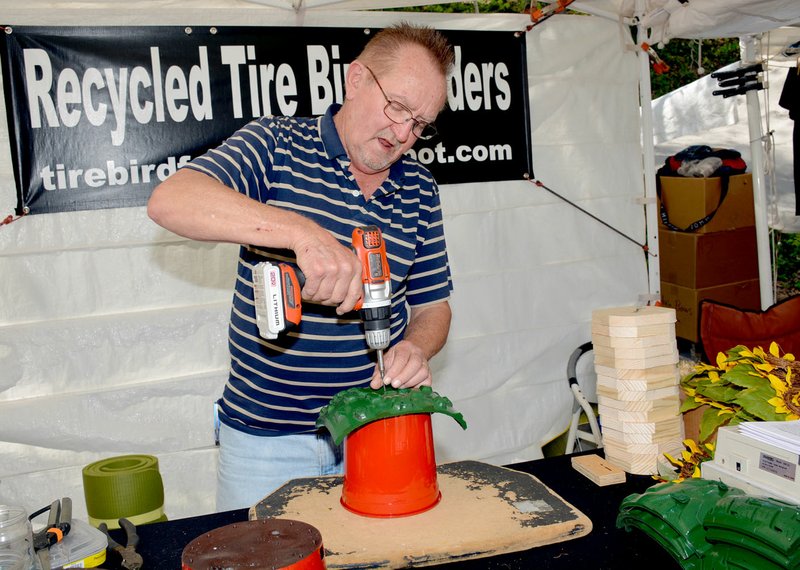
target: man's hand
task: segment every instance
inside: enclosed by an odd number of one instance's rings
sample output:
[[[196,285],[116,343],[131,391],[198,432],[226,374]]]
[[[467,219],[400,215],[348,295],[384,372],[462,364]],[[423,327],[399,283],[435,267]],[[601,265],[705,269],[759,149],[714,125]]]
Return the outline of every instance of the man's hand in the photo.
[[[295,252],[298,265],[306,278],[302,291],[303,299],[325,305],[337,306],[336,313],[342,315],[352,310],[363,293],[361,278],[361,263],[352,250],[344,246],[330,233],[312,222],[308,223],[297,242],[292,248]]]
[[[405,332],[404,339],[388,350],[384,356],[385,376],[383,383],[377,366],[369,385],[374,389],[382,387],[384,382],[396,388],[411,388],[424,385],[430,386],[432,382],[429,360],[441,349],[447,339],[451,317],[451,311],[447,300],[422,307],[412,307],[409,324]]]
[[[428,359],[422,349],[411,342],[404,340],[387,350],[384,356],[385,372],[385,377],[382,382],[377,365],[369,386],[377,390],[385,384],[397,388],[412,388],[424,385],[431,386],[432,380]]]

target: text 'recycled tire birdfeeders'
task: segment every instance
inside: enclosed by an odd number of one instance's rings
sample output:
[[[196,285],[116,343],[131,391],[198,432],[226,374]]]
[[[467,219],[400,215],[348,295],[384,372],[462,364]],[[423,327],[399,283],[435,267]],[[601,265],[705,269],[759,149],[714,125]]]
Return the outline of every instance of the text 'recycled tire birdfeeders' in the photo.
[[[452,416],[465,430],[467,426],[461,413],[453,410],[451,400],[439,395],[429,387],[425,386],[416,389],[386,389],[355,388],[338,393],[326,407],[321,410],[316,426],[326,427],[337,445],[344,441],[344,463],[345,469],[341,503],[348,510],[360,515],[375,517],[397,517],[414,515],[434,507],[441,499],[437,478],[431,419],[431,414],[437,412]]]

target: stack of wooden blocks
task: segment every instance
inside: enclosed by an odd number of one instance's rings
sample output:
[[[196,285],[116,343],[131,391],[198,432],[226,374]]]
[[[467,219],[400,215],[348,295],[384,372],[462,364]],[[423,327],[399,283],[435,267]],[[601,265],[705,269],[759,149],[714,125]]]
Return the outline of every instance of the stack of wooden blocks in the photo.
[[[674,308],[647,306],[643,307],[625,307],[597,310],[592,313],[592,339],[597,377],[598,411],[606,460],[633,474],[654,474],[664,453],[679,454],[682,447],[683,425],[680,413],[678,359],[675,330],[676,315]]]

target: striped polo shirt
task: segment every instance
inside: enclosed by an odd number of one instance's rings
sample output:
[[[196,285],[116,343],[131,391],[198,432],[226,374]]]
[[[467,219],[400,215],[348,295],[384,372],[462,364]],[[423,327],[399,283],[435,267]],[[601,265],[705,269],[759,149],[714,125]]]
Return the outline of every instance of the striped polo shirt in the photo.
[[[218,147],[193,160],[187,167],[203,172],[254,200],[298,212],[324,227],[349,247],[354,227],[377,225],[383,232],[392,279],[391,344],[401,340],[409,318],[409,307],[419,307],[448,299],[452,288],[446,251],[438,187],[428,170],[406,155],[391,166],[389,175],[369,201],[365,199],[349,169],[350,162],[332,119],[340,105],[333,105],[324,116],[314,118],[264,117],[246,125]],[[242,245],[240,252],[229,330],[231,369],[220,403],[222,421],[236,429],[259,435],[312,432],[320,409],[340,390],[367,386],[377,363],[375,353],[366,346],[361,319],[356,311],[338,317],[334,308],[303,301],[302,323],[271,341],[260,337],[256,326],[252,285],[252,266],[261,261],[297,263],[293,251]]]

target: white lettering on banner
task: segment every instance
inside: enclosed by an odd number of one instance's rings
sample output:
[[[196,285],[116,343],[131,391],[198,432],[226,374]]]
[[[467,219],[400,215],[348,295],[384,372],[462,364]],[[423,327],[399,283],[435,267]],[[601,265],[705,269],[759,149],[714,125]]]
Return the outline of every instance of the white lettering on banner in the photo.
[[[278,106],[278,115],[293,116],[297,111],[297,84],[294,71],[289,64],[263,64],[247,63],[256,61],[255,45],[242,46],[229,45],[220,47],[221,63],[229,67],[229,76],[231,88],[231,99],[233,118],[240,118],[244,116],[243,106],[241,66],[247,64],[247,74],[250,86],[249,94],[251,117],[255,118],[265,115],[272,115],[271,95],[274,93]]]
[[[433,148],[421,146],[407,151],[407,154],[418,160],[421,164],[428,165],[432,163],[445,164],[451,164],[457,161],[462,163],[471,162],[481,162],[490,161],[494,162],[509,161],[513,160],[513,150],[510,144],[477,145],[473,146],[459,145],[453,154],[448,154],[443,144],[440,142]]]
[[[65,66],[55,77],[53,66],[47,51],[36,48],[23,49],[23,55],[31,128],[52,127],[76,127],[84,114],[90,125],[103,126],[108,119],[108,104],[101,102],[101,91],[106,90],[115,124],[110,133],[113,146],[120,146],[124,142],[128,107],[137,123],[146,124],[152,120],[154,107],[157,122],[165,121],[165,107],[171,120],[179,122],[186,120],[190,109],[196,121],[213,120],[211,101],[209,65],[206,46],[199,46],[198,51],[199,64],[191,66],[188,76],[180,66],[170,66],[162,80],[159,48],[150,47],[151,70],[138,66],[129,71],[128,67],[99,69],[88,67],[80,79],[76,70]],[[93,181],[98,179],[97,172],[89,176]],[[152,94],[142,93],[152,86]]]
[[[188,155],[182,155],[177,159],[173,156],[168,157],[165,162],[158,164],[144,164],[140,165],[136,159],[130,159],[128,166],[117,165],[113,160],[106,161],[105,168],[67,168],[62,164],[56,164],[54,169],[49,164],[40,170],[43,188],[48,191],[78,189],[86,187],[97,188],[104,186],[121,186],[129,184],[148,184],[157,180],[164,181],[178,169],[186,165],[192,158]]]
[[[490,110],[495,107],[502,111],[509,110],[511,103],[511,90],[508,82],[509,72],[507,65],[503,62],[477,64],[469,62],[462,66],[461,46],[455,46],[455,65],[449,81],[448,102],[451,110],[460,111],[468,108],[473,111],[483,110]]]
[[[308,45],[307,49],[308,69],[312,114],[317,115],[323,114],[331,103],[344,101],[344,79],[348,66],[331,62],[339,59],[339,45],[331,46],[331,53],[330,58],[324,46],[318,45]],[[333,85],[331,82],[332,74]]]

